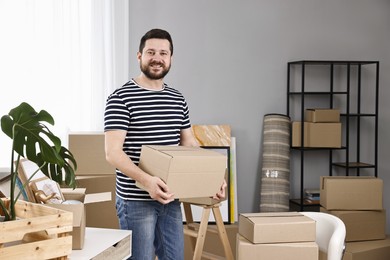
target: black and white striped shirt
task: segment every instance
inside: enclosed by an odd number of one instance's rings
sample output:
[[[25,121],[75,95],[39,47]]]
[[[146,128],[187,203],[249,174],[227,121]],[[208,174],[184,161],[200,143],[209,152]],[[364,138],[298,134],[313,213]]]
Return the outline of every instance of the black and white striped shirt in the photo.
[[[180,92],[164,84],[163,89],[158,91],[146,89],[139,86],[132,80],[123,86],[114,91],[107,99],[104,121],[105,121],[105,131],[114,130],[125,130],[127,133],[123,147],[124,152],[128,155],[135,164],[138,164],[142,145],[180,145],[180,131],[190,127],[189,110],[185,99]],[[146,191],[140,189],[135,185],[135,181],[126,176],[117,169],[116,172],[116,195],[122,199],[135,200],[152,200]]]

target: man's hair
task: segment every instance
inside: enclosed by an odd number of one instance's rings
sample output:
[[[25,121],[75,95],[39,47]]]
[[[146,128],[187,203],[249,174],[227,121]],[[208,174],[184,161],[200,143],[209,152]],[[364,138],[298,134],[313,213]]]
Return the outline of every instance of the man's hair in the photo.
[[[141,38],[139,48],[139,52],[142,53],[143,49],[144,49],[146,40],[153,39],[164,39],[169,41],[170,45],[171,56],[173,53],[173,44],[171,36],[167,31],[160,29],[153,29],[149,31]]]

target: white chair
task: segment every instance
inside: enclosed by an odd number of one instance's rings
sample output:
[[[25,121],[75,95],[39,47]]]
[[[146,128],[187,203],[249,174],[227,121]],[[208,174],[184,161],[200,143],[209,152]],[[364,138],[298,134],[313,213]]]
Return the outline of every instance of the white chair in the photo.
[[[318,245],[320,250],[327,253],[327,260],[341,260],[343,256],[345,245],[346,229],[344,223],[337,217],[333,215],[321,212],[301,212],[302,214],[315,220],[316,222],[316,242]]]

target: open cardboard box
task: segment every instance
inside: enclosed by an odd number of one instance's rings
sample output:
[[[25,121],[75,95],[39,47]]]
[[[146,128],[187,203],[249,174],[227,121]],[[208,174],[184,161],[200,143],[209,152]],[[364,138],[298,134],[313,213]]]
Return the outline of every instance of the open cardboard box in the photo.
[[[64,197],[70,204],[45,204],[51,207],[73,212],[73,220],[72,243],[72,249],[82,249],[84,245],[85,232],[86,222],[86,211],[85,207],[89,204],[112,200],[111,199],[111,192],[106,192],[91,194],[86,194],[86,189],[82,188],[70,189],[72,188],[63,188],[61,190]],[[80,202],[82,203],[77,203],[76,201]]]
[[[86,208],[86,225],[89,227],[119,229],[119,222],[116,213],[115,202],[115,198],[114,200],[90,204]],[[91,194],[105,192],[110,192],[114,199],[116,190],[115,183],[116,175],[111,174],[109,175],[94,175],[76,176],[77,187],[86,189],[86,194]]]

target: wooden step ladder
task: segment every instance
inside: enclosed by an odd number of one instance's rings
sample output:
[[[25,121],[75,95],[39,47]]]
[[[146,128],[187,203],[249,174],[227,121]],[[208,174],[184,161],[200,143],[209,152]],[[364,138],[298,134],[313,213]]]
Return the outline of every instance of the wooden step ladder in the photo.
[[[205,205],[183,202],[184,211],[186,219],[186,225],[184,228],[184,235],[190,236],[191,245],[194,253],[193,260],[209,259],[213,260],[218,259],[234,260],[234,258],[230,244],[227,235],[220,210],[220,203],[211,205]],[[203,249],[207,231],[212,232],[218,233],[220,239],[222,243],[225,255],[225,258],[220,256],[203,251]],[[200,223],[194,222],[192,212],[191,205],[203,207],[202,217]],[[217,227],[217,230],[208,228],[209,218],[211,209],[212,210]]]

